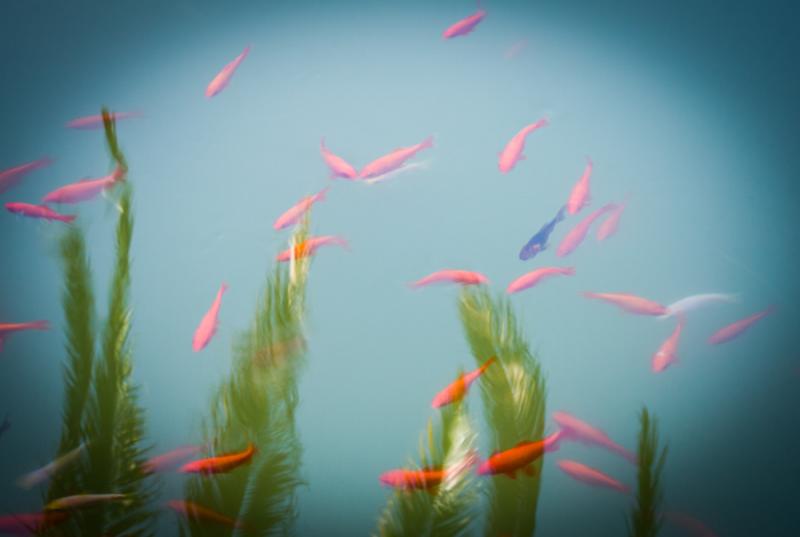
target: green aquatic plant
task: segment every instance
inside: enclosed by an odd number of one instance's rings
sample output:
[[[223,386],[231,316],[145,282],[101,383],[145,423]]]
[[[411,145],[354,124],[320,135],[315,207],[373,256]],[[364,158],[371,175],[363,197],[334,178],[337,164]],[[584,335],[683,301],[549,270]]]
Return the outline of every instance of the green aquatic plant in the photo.
[[[657,421],[644,406],[640,415],[640,430],[638,440],[638,461],[636,502],[632,509],[628,523],[628,536],[633,537],[657,537],[662,524],[661,513],[661,506],[663,498],[661,479],[668,449],[666,446],[659,450],[659,437]]]
[[[546,385],[538,360],[531,352],[509,302],[503,297],[494,298],[484,286],[463,288],[459,302],[459,311],[463,327],[475,361],[479,365],[492,356],[497,356],[497,363],[488,368],[481,378],[480,387],[491,451],[505,451],[524,441],[536,441],[543,438],[545,426]],[[502,535],[533,536],[536,528],[537,506],[541,483],[542,457],[535,462],[533,476],[522,475],[514,479],[504,475],[486,478],[487,516],[483,534],[493,537]]]

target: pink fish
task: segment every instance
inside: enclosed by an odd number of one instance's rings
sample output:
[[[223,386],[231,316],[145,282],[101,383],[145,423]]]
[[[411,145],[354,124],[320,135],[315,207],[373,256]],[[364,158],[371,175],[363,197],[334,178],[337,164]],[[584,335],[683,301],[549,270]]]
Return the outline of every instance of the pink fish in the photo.
[[[8,337],[11,333],[29,330],[49,330],[49,325],[48,321],[40,320],[39,321],[16,323],[0,323],[0,350],[2,350],[4,339]]]
[[[710,528],[703,523],[696,519],[683,513],[673,512],[665,512],[661,515],[671,523],[684,529],[696,537],[717,537],[716,533]]]
[[[54,162],[49,158],[45,157],[28,163],[23,164],[1,171],[0,172],[0,194],[14,186],[21,180],[24,175],[34,170],[48,166]]]
[[[358,177],[358,173],[352,165],[342,158],[328,150],[324,142],[324,138],[322,138],[320,146],[322,157],[329,169],[331,178],[341,177],[347,179],[355,179]]]
[[[762,311],[728,325],[720,329],[710,336],[708,340],[708,344],[720,344],[731,340],[739,336],[764,317],[775,311],[775,306],[771,306]]]
[[[452,269],[447,269],[438,271],[409,284],[413,288],[417,288],[431,284],[444,282],[455,283],[463,285],[475,285],[488,283],[488,278],[480,273],[471,271]]]
[[[34,218],[49,220],[54,220],[69,223],[75,220],[76,215],[63,215],[55,211],[44,205],[36,205],[19,202],[10,202],[5,204],[6,209],[12,213]]]
[[[516,42],[506,51],[504,55],[507,60],[513,59],[526,47],[527,43],[527,39],[523,39]]]
[[[208,98],[212,98],[223,90],[228,84],[239,66],[248,54],[250,50],[250,45],[247,45],[244,49],[242,53],[224,67],[214,78],[209,84],[205,92],[205,96]]]
[[[590,178],[593,167],[593,161],[587,156],[587,164],[581,177],[574,186],[567,201],[567,212],[571,215],[577,214],[582,208],[589,204],[590,200]]]
[[[305,197],[296,204],[281,215],[275,222],[273,226],[276,231],[296,224],[302,218],[315,202],[324,200],[326,193],[330,189],[326,188],[313,195]]]
[[[549,125],[549,119],[543,118],[525,127],[516,134],[508,143],[499,155],[499,170],[503,173],[507,173],[511,171],[519,160],[525,159],[523,153],[527,136],[534,131],[542,127]]]
[[[603,431],[594,427],[583,421],[565,412],[558,411],[553,414],[553,418],[561,430],[563,440],[573,441],[602,447],[612,452],[622,456],[632,463],[637,464],[637,456],[633,453],[615,442]]]
[[[570,460],[562,460],[557,463],[560,469],[574,479],[589,485],[610,488],[626,494],[629,493],[629,488],[618,481],[599,471],[586,465]]]
[[[201,452],[205,446],[197,446],[191,445],[177,448],[171,451],[149,459],[141,467],[143,472],[148,473],[158,473],[176,469],[181,466],[183,462]]]
[[[668,367],[678,361],[677,348],[682,330],[685,323],[684,317],[680,316],[677,325],[673,332],[661,345],[656,353],[652,356],[652,369],[654,373],[659,373],[663,371]]]
[[[95,179],[85,179],[59,188],[46,195],[43,199],[43,203],[72,204],[92,199],[102,192],[111,188],[121,181],[125,179],[125,174],[120,168],[116,168],[112,173],[104,177]]]
[[[359,175],[360,179],[367,179],[381,176],[396,170],[402,167],[406,161],[414,156],[419,152],[425,149],[433,147],[433,138],[430,136],[420,143],[413,146],[396,149],[390,153],[379,158],[371,162],[363,167]]]
[[[587,216],[572,229],[562,240],[557,249],[556,256],[563,257],[568,255],[576,249],[584,240],[592,224],[602,215],[616,208],[616,204],[611,203],[604,206],[596,210]]]
[[[625,201],[615,207],[608,218],[601,223],[598,227],[597,234],[596,236],[598,241],[602,241],[616,233],[620,218],[626,206]]]
[[[544,279],[551,277],[560,275],[565,276],[569,276],[574,275],[575,271],[573,267],[543,267],[529,272],[510,283],[507,289],[508,294],[516,293],[527,289],[536,285]]]
[[[486,16],[487,12],[479,7],[479,9],[473,14],[455,23],[446,29],[443,33],[443,39],[449,39],[466,35],[472,32],[475,28]]]
[[[285,250],[276,256],[276,260],[282,262],[290,261],[292,257],[298,259],[314,255],[320,247],[328,245],[338,245],[347,249],[349,247],[347,241],[341,237],[333,236],[319,236],[315,237],[311,237],[297,244],[292,248]]]
[[[218,324],[218,316],[223,295],[228,288],[227,284],[223,283],[220,288],[214,301],[211,306],[202,319],[195,332],[192,346],[194,351],[198,352],[206,347],[216,332]]]
[[[91,116],[81,117],[72,120],[66,124],[67,128],[87,130],[99,128],[103,126],[103,115],[93,115]],[[116,121],[124,119],[135,118],[143,116],[140,112],[116,112],[110,114],[111,118]]]
[[[584,297],[592,299],[599,299],[613,304],[630,313],[642,315],[658,316],[666,313],[667,309],[662,305],[650,300],[630,294],[620,293],[602,293],[584,292]]]

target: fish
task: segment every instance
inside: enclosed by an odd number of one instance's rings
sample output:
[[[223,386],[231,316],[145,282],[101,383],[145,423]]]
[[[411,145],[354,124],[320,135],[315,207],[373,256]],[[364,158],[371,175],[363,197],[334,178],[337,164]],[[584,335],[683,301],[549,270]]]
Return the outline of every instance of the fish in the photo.
[[[0,172],[0,195],[20,182],[24,175],[38,169],[51,165],[54,161],[46,156],[37,160],[23,164],[1,171]]]
[[[102,494],[78,494],[59,498],[48,503],[45,507],[45,511],[67,510],[84,508],[106,503],[121,501],[124,502],[129,502],[130,500],[127,494],[117,493],[104,493]]]
[[[0,437],[2,437],[5,433],[7,431],[11,428],[11,423],[9,419],[9,418],[7,413],[3,420],[0,424]]]
[[[719,344],[727,342],[738,337],[763,318],[775,311],[775,306],[771,306],[766,309],[730,324],[718,330],[708,338],[708,344]]]
[[[630,492],[629,488],[618,481],[600,471],[578,462],[570,460],[560,460],[557,464],[561,470],[571,477],[576,480],[590,485],[610,488],[626,494]]]
[[[496,357],[490,357],[478,368],[466,374],[460,374],[457,380],[450,384],[436,395],[432,402],[432,408],[440,408],[449,404],[462,400],[465,396],[469,388],[486,370],[491,365],[496,361]]]
[[[499,154],[498,168],[503,173],[508,173],[514,168],[518,161],[526,159],[523,153],[527,136],[531,133],[538,129],[549,125],[549,120],[545,117],[523,128],[516,134],[513,137]]]
[[[574,186],[569,196],[567,204],[567,212],[571,215],[577,214],[582,208],[589,204],[591,200],[590,191],[590,179],[593,168],[593,161],[587,156],[587,164],[583,173],[579,180]]]
[[[115,186],[125,178],[125,173],[118,166],[111,174],[97,179],[85,179],[59,188],[49,193],[42,199],[43,203],[70,204],[91,200],[101,193]]]
[[[579,442],[584,444],[602,447],[609,451],[620,455],[633,464],[637,464],[638,459],[636,455],[611,439],[605,432],[563,411],[558,411],[553,413],[553,419],[559,427],[562,434],[562,440]]]
[[[22,513],[0,516],[0,533],[4,534],[21,535],[32,535],[40,533],[48,528],[64,522],[70,517],[69,513],[63,512],[44,512],[42,513]]]
[[[325,144],[325,139],[322,137],[320,147],[322,157],[330,171],[330,177],[333,179],[339,177],[352,180],[358,178],[358,173],[352,165],[342,158],[328,150]]]
[[[276,219],[273,226],[275,230],[283,229],[296,224],[316,202],[324,200],[329,188],[325,188],[315,194],[303,198],[299,202],[289,209]]]
[[[183,473],[196,473],[205,475],[209,475],[221,473],[226,473],[236,468],[249,462],[256,452],[256,447],[251,441],[243,451],[201,459],[184,464],[179,471]]]
[[[659,316],[664,315],[667,310],[663,305],[647,299],[630,294],[620,293],[604,293],[584,292],[583,294],[586,298],[602,300],[611,303],[630,313],[642,315]]]
[[[433,273],[409,284],[413,288],[417,288],[436,283],[448,282],[449,283],[455,283],[463,285],[476,285],[488,283],[488,278],[484,275],[480,273],[471,271],[452,269],[445,269]]]
[[[18,486],[24,489],[28,490],[46,481],[77,460],[85,449],[85,444],[81,443],[77,448],[71,450],[44,466],[20,477],[17,481]]]
[[[713,293],[707,293],[688,296],[677,301],[667,306],[665,314],[659,317],[659,319],[664,319],[681,314],[685,314],[690,311],[714,303],[733,303],[737,302],[737,296],[733,294]]]
[[[194,352],[198,352],[205,348],[215,334],[218,326],[218,316],[221,305],[222,298],[228,287],[226,283],[222,283],[214,301],[209,309],[203,317],[194,334],[192,346]]]
[[[685,323],[684,317],[680,316],[677,324],[673,332],[661,345],[657,351],[653,356],[651,362],[653,373],[659,373],[663,371],[672,364],[678,362],[677,349],[680,336]]]
[[[433,147],[433,137],[431,135],[420,143],[409,147],[404,147],[398,148],[388,154],[381,157],[369,163],[362,168],[359,174],[359,178],[364,179],[369,179],[384,175],[394,171],[402,167],[408,159],[413,157],[422,150]]]
[[[615,209],[618,205],[611,203],[600,208],[591,213],[576,225],[562,240],[557,249],[556,254],[559,257],[564,257],[574,251],[584,240],[592,224],[604,214]]]
[[[479,9],[471,15],[449,26],[443,33],[443,39],[450,39],[455,37],[467,35],[473,31],[480,22],[484,19],[487,14],[487,12],[479,7]]]
[[[102,128],[104,124],[103,115],[92,115],[73,119],[66,124],[67,128],[84,130]],[[110,114],[109,113],[111,120],[116,121],[126,119],[142,117],[141,112],[115,112]]]
[[[210,99],[220,93],[229,83],[240,64],[241,64],[248,54],[250,50],[250,45],[247,45],[242,52],[234,60],[229,63],[214,77],[205,90],[205,97]]]
[[[194,502],[185,500],[170,500],[165,504],[174,511],[190,519],[213,522],[234,529],[245,529],[245,523],[227,516]]]
[[[532,464],[546,452],[558,450],[562,433],[558,431],[541,440],[531,442],[522,441],[515,446],[507,450],[493,453],[490,457],[480,464],[477,471],[478,475],[494,475],[503,474],[516,480],[516,472],[522,470],[529,476],[534,475],[535,471]]]
[[[571,276],[575,274],[575,267],[543,267],[527,273],[521,276],[510,283],[507,289],[507,294],[513,294],[527,289],[536,285],[544,279],[556,276]]]
[[[520,251],[519,255],[519,259],[524,261],[532,258],[544,250],[549,246],[549,237],[553,231],[557,223],[561,222],[565,217],[566,206],[562,206],[559,211],[553,219],[542,227],[526,244]]]
[[[619,204],[612,210],[610,215],[598,226],[596,237],[598,241],[603,241],[616,233],[621,215],[625,209],[627,203],[624,202]]]
[[[147,474],[165,472],[179,467],[183,461],[197,454],[203,450],[206,446],[194,445],[182,446],[163,454],[151,458],[144,462],[141,466],[142,471]]]
[[[717,537],[717,534],[709,527],[700,521],[686,514],[677,512],[663,512],[662,515],[664,519],[675,525],[680,527],[696,537]]]
[[[347,249],[349,248],[348,242],[343,238],[335,236],[318,236],[311,237],[297,244],[292,248],[283,251],[276,256],[276,260],[282,262],[286,262],[292,259],[298,259],[314,255],[320,247],[328,245],[337,245]]]
[[[425,490],[433,492],[446,481],[451,478],[460,474],[475,463],[476,458],[473,454],[469,454],[464,459],[448,468],[440,468],[428,467],[417,470],[401,469],[390,470],[383,473],[379,476],[379,480],[382,485],[407,491],[416,490]]]
[[[70,223],[76,219],[76,215],[64,215],[57,212],[44,205],[37,205],[19,202],[10,202],[5,204],[6,209],[11,213],[18,214],[23,216],[54,221],[52,220]]]
[[[4,340],[6,338],[12,333],[21,331],[32,330],[39,330],[44,331],[49,330],[49,322],[44,320],[19,323],[0,323],[0,351],[2,351]]]

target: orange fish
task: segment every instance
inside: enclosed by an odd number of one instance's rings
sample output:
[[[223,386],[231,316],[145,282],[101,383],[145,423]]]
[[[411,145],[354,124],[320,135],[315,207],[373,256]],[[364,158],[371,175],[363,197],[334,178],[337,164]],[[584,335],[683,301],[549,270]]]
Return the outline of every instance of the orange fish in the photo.
[[[504,451],[496,452],[481,464],[476,472],[481,475],[491,475],[504,474],[515,480],[517,470],[523,470],[528,476],[533,476],[535,472],[532,463],[542,456],[546,452],[558,450],[561,431],[557,431],[542,440],[533,442],[519,442],[516,446]]]
[[[409,491],[422,489],[430,491],[433,491],[447,479],[451,476],[457,475],[474,464],[476,460],[475,453],[469,453],[464,460],[455,464],[449,468],[424,468],[419,470],[397,469],[385,472],[380,475],[379,481],[384,485]]]
[[[179,470],[184,473],[196,473],[208,475],[228,472],[250,461],[254,455],[256,451],[255,445],[251,442],[244,451],[207,458],[193,461],[183,465]]]
[[[466,394],[469,387],[493,363],[496,361],[496,357],[492,357],[487,360],[478,368],[466,374],[459,375],[458,379],[449,385],[435,396],[432,403],[432,408],[439,408],[448,404],[462,400]]]
[[[240,529],[244,528],[244,524],[240,521],[234,519],[191,501],[177,500],[171,500],[167,502],[167,506],[177,513],[181,514],[190,519],[213,522],[234,529]]]
[[[322,246],[334,244],[347,249],[349,248],[347,241],[341,237],[333,236],[315,236],[307,239],[297,244],[292,248],[285,250],[278,254],[276,258],[278,261],[285,262],[289,261],[293,258],[298,259],[314,255],[317,250]]]

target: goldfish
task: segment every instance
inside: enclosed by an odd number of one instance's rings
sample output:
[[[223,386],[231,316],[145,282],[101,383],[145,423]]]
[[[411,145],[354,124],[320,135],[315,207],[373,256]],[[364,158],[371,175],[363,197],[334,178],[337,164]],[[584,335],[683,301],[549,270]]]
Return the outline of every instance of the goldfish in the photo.
[[[496,361],[496,357],[490,357],[478,368],[466,374],[459,375],[458,379],[439,392],[434,398],[432,402],[432,408],[438,408],[463,399],[472,383],[474,383],[486,370],[490,365]]]
[[[730,324],[718,330],[708,338],[708,344],[719,344],[727,342],[739,336],[760,320],[776,310],[774,305],[770,307],[745,318]]]
[[[167,506],[177,513],[185,516],[190,519],[194,519],[200,521],[210,521],[234,529],[242,529],[246,526],[242,522],[212,510],[197,503],[191,501],[181,500],[171,500],[167,502]]]
[[[471,15],[453,24],[443,32],[443,39],[449,39],[466,35],[472,32],[479,23],[484,19],[487,14],[487,12],[479,7],[478,11]]]
[[[342,158],[327,149],[324,138],[322,137],[320,146],[321,154],[330,171],[330,177],[333,178],[339,177],[347,179],[355,179],[358,177],[358,173],[352,165]]]
[[[189,458],[203,450],[204,446],[189,445],[180,447],[166,453],[151,458],[142,464],[142,471],[146,473],[157,473],[167,471],[179,467],[182,461]]]
[[[296,204],[281,215],[275,222],[273,226],[276,231],[296,224],[311,207],[316,202],[324,200],[327,192],[330,188],[325,188],[317,193],[303,198]]]
[[[83,508],[105,503],[120,501],[126,502],[130,501],[128,495],[119,493],[106,493],[102,494],[80,494],[63,497],[50,502],[44,507],[45,511],[67,510]]]
[[[526,244],[521,250],[519,254],[519,259],[524,261],[532,258],[549,246],[548,241],[550,236],[554,229],[556,224],[564,219],[564,213],[567,206],[563,206],[552,220],[541,228]]]
[[[118,166],[112,173],[101,178],[93,179],[85,179],[59,188],[47,194],[42,201],[46,203],[71,204],[89,200],[94,198],[99,194],[111,188],[124,179],[125,174]]]
[[[340,237],[334,236],[318,236],[311,237],[280,253],[276,257],[276,261],[285,262],[291,259],[298,259],[314,255],[320,247],[328,245],[338,245],[348,249],[348,244],[346,240]]]
[[[663,512],[662,514],[663,518],[676,525],[686,530],[693,535],[697,537],[717,537],[716,533],[710,528],[703,523],[696,519],[683,513],[673,512]]]
[[[493,453],[489,458],[479,465],[477,472],[481,475],[491,475],[504,474],[513,479],[516,479],[516,472],[523,469],[530,476],[534,475],[534,469],[532,463],[539,458],[546,452],[550,452],[558,449],[562,433],[558,431],[539,441],[528,442],[522,441],[515,446],[507,450]]]
[[[48,156],[34,161],[23,164],[1,171],[0,172],[0,195],[17,184],[18,184],[24,175],[30,172],[50,165],[53,161]]]
[[[558,411],[553,414],[553,418],[559,427],[562,434],[562,439],[586,444],[599,446],[622,456],[632,463],[637,464],[637,456],[633,453],[615,442],[603,431],[565,412]]]
[[[543,267],[524,274],[510,283],[507,289],[507,294],[513,294],[527,289],[534,286],[544,279],[555,276],[571,276],[575,274],[574,267]]]
[[[663,305],[647,299],[630,294],[620,293],[604,293],[584,292],[584,297],[592,299],[599,299],[613,304],[630,313],[644,315],[657,316],[664,315],[667,310]]]
[[[64,512],[44,512],[42,513],[23,513],[0,516],[0,533],[18,535],[28,535],[37,534],[48,528],[64,522],[70,515]]]
[[[205,96],[210,99],[222,91],[228,84],[239,66],[249,53],[250,45],[247,45],[244,49],[242,53],[238,55],[235,59],[226,65],[214,78],[209,84],[205,91]]]
[[[602,241],[615,234],[617,229],[620,218],[626,206],[625,202],[617,205],[611,212],[610,216],[599,225],[596,236],[598,241]]]
[[[409,147],[404,147],[398,148],[388,154],[378,158],[363,167],[359,174],[360,179],[368,179],[378,177],[394,171],[402,167],[408,159],[412,158],[419,152],[425,149],[433,147],[433,137],[428,137],[420,143]]]
[[[183,473],[196,473],[208,475],[228,472],[250,461],[256,452],[255,446],[251,441],[244,451],[207,458],[201,459],[184,464],[179,470]]]
[[[71,223],[76,219],[76,215],[64,215],[57,212],[44,205],[36,205],[19,202],[10,202],[5,204],[6,209],[12,213],[34,218],[59,221],[67,223]]]
[[[651,361],[653,373],[659,373],[663,371],[672,364],[678,362],[677,352],[677,348],[682,330],[685,323],[684,318],[681,316],[673,332],[661,345],[657,351],[653,356]]]
[[[659,319],[665,319],[670,317],[687,313],[687,312],[712,303],[733,303],[737,301],[736,295],[719,293],[706,293],[689,296],[679,300],[667,306],[665,314],[659,317]]]
[[[227,284],[222,283],[215,299],[210,308],[203,317],[194,334],[192,346],[194,351],[198,352],[204,348],[210,341],[216,332],[218,324],[218,316],[223,295],[228,288]]]
[[[616,208],[616,204],[608,204],[591,213],[575,226],[562,240],[557,249],[556,254],[559,257],[563,257],[569,254],[577,248],[584,240],[592,224],[600,217],[607,212],[611,211]]]
[[[543,118],[525,127],[516,134],[508,143],[499,155],[498,168],[503,173],[508,173],[513,169],[518,161],[526,159],[523,153],[527,136],[531,133],[538,129],[549,125],[549,119]]]
[[[593,161],[587,156],[587,164],[582,175],[571,191],[567,204],[567,210],[570,215],[576,214],[585,206],[589,204],[590,200],[590,178],[593,168]]]
[[[383,485],[408,491],[421,489],[433,491],[451,477],[456,476],[474,464],[475,460],[474,454],[468,454],[464,460],[457,463],[448,468],[425,468],[417,470],[399,469],[391,470],[383,473],[379,476],[379,480]]]
[[[66,128],[79,129],[94,129],[102,127],[104,123],[102,115],[92,115],[90,116],[82,117],[72,120],[66,124]],[[143,116],[140,112],[115,112],[110,114],[110,118],[115,121]]]
[[[85,449],[85,444],[81,444],[76,448],[62,455],[46,465],[23,476],[18,479],[17,484],[22,488],[28,490],[37,485],[44,482],[56,474],[79,458],[81,454]]]
[[[629,488],[618,481],[605,474],[600,471],[578,462],[569,460],[561,460],[557,462],[559,468],[572,478],[589,485],[611,488],[623,493],[629,493]]]
[[[433,273],[416,281],[409,284],[412,288],[417,288],[431,284],[444,282],[455,283],[463,285],[475,285],[488,283],[488,278],[484,275],[480,273],[471,271],[452,269],[445,269]]]
[[[49,325],[48,321],[40,320],[36,321],[19,323],[0,323],[0,351],[2,350],[4,339],[14,332],[29,330],[49,330]]]

